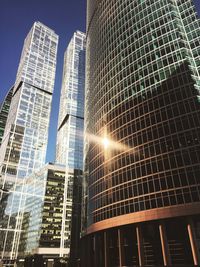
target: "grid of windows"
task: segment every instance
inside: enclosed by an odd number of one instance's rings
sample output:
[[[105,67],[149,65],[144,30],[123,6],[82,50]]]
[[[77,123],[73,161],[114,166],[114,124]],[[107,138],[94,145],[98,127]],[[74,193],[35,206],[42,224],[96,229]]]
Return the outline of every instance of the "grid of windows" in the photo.
[[[20,239],[19,252],[21,256],[29,255],[33,250],[37,250],[40,248],[61,248],[61,235],[64,235],[64,244],[63,251],[65,256],[69,253],[71,232],[72,203],[73,185],[74,173],[69,171],[68,180],[68,189],[66,203],[64,197],[65,175],[65,168],[58,165],[51,165],[49,164],[33,174],[28,178],[25,187],[26,198],[25,207],[25,213],[23,217],[22,228],[23,232]],[[58,250],[56,250],[51,252],[58,255]],[[63,223],[64,225],[64,233],[62,227]]]
[[[24,205],[24,213],[22,218],[22,231],[19,242],[19,257],[25,258],[34,254],[42,254],[46,258],[51,258],[63,257],[68,257],[73,260],[78,258],[79,252],[80,214],[82,185],[82,171],[70,169],[68,171],[68,176],[66,176],[66,170],[64,166],[49,163],[39,170],[35,172],[27,178],[24,188],[24,194],[26,195]]]
[[[200,115],[199,95],[200,89],[200,70],[199,66],[200,44],[198,39],[200,34],[200,24],[197,18],[191,1],[175,1],[171,0],[155,1],[121,1],[103,0],[97,3],[89,2],[87,53],[86,110],[86,129],[88,133],[101,137],[105,129],[110,139],[127,147],[127,151],[118,151],[114,148],[110,148],[106,157],[101,145],[88,142],[86,146],[86,170],[89,174],[88,181],[88,199],[89,224],[123,214],[162,207],[200,201],[200,183],[199,178],[200,170],[199,166],[200,158]]]
[[[63,75],[61,93],[60,102],[59,117],[57,138],[56,155],[56,162],[66,165],[68,168],[77,169],[83,169],[83,138],[84,116],[84,109],[85,65],[85,34],[77,30],[74,34],[66,50],[64,60]]]
[[[35,170],[38,170],[45,163],[48,135],[48,131],[50,115],[52,95],[54,83],[58,37],[54,31],[39,22],[35,22],[25,40],[17,74],[16,81],[13,90],[13,96],[6,124],[4,138],[2,142],[0,157],[1,177],[0,181],[3,191],[7,196],[4,197],[2,193],[0,197],[3,208],[0,218],[0,233],[2,242],[0,244],[1,257],[13,258],[17,257],[23,214],[26,216],[26,211],[24,205],[25,201],[24,182],[29,175]]]
[[[3,137],[4,132],[7,119],[9,110],[10,109],[11,99],[12,99],[13,87],[12,87],[7,94],[4,100],[0,106],[0,147],[1,145],[1,144]]]

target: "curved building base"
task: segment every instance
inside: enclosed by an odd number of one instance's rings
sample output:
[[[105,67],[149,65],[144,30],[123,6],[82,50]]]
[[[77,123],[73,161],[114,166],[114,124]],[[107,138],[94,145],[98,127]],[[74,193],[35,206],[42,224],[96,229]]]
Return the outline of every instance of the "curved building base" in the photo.
[[[164,266],[173,267],[189,267],[200,266],[200,259],[199,255],[200,249],[200,215],[196,215],[194,216],[189,216],[157,220],[147,222],[135,223],[111,228],[101,231],[89,234],[82,238],[81,267],[151,267],[149,266],[160,267]]]

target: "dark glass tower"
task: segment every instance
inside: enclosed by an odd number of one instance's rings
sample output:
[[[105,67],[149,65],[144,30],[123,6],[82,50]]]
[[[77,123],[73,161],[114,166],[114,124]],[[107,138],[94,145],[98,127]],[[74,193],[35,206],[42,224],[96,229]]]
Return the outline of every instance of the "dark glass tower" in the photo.
[[[87,29],[86,109],[85,118],[87,142],[85,147],[86,157],[85,165],[87,176],[87,225],[86,234],[83,239],[82,266],[92,267],[135,266],[199,266],[200,238],[200,78],[200,23],[196,15],[192,1],[187,0],[125,0],[104,0],[100,1],[88,0]]]
[[[11,88],[8,92],[3,102],[0,107],[0,147],[2,141],[5,128],[8,115],[9,111],[12,98],[13,88],[12,86]]]

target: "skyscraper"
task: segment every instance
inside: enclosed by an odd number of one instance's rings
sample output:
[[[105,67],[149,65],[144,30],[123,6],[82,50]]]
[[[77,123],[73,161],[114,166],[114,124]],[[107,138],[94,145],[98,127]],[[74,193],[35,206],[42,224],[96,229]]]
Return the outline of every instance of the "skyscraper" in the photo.
[[[83,139],[84,117],[84,98],[85,76],[85,34],[79,31],[76,31],[73,36],[66,50],[64,57],[64,62],[62,84],[60,100],[59,118],[58,125],[57,141],[56,156],[56,162],[64,165],[69,168],[74,169],[83,169]]]
[[[0,147],[1,145],[1,144],[5,128],[8,115],[10,107],[12,97],[13,87],[11,87],[11,88],[8,92],[4,100],[0,106]]]
[[[79,31],[76,31],[73,36],[66,50],[64,57],[64,62],[62,84],[60,100],[59,118],[58,125],[56,156],[56,162],[65,166],[65,176],[64,199],[64,203],[71,198],[71,203],[68,204],[68,210],[66,210],[66,217],[70,212],[72,215],[71,220],[68,220],[63,226],[63,230],[67,233],[61,236],[61,246],[65,247],[67,242],[71,242],[70,258],[71,264],[73,265],[79,257],[79,248],[80,244],[79,240],[80,234],[80,206],[78,203],[80,187],[80,177],[77,181],[77,175],[82,178],[83,164],[83,142],[84,120],[84,107],[85,85],[85,34]],[[77,188],[69,198],[68,194],[69,190],[68,187],[72,171],[74,171],[74,178],[72,178],[72,188]],[[64,254],[60,254],[60,256],[64,256]],[[69,237],[66,235],[70,234]]]
[[[192,1],[174,0],[151,1],[147,0],[108,0],[96,1],[88,0],[87,20],[86,95],[85,120],[87,141],[85,149],[86,153],[87,193],[87,229],[82,241],[82,266],[92,267],[133,266],[200,266],[200,257],[200,147],[200,22],[196,15]]]
[[[48,131],[52,96],[54,84],[58,38],[54,31],[39,22],[35,22],[25,40],[22,52],[15,83],[13,91],[13,97],[9,113],[1,148],[0,158],[1,170],[1,202],[4,208],[1,213],[0,224],[0,249],[2,258],[7,258],[14,259],[17,255],[19,240],[21,232],[21,225],[23,218],[23,207],[25,199],[25,195],[23,191],[25,177],[31,174],[34,170],[38,170],[45,162],[48,135]]]

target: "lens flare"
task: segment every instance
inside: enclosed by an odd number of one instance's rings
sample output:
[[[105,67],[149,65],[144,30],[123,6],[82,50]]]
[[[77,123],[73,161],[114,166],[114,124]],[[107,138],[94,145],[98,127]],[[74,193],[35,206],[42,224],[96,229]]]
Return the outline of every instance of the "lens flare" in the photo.
[[[103,137],[105,138],[102,138],[102,143],[105,149],[107,149],[109,147],[110,143],[108,138],[107,137]]]
[[[131,147],[128,146],[119,142],[117,142],[111,139],[104,135],[105,136],[98,136],[91,134],[85,133],[85,136],[88,142],[99,144],[105,149],[103,150],[108,150],[108,147],[110,151],[115,151],[131,153],[136,153],[136,152],[135,148]]]

